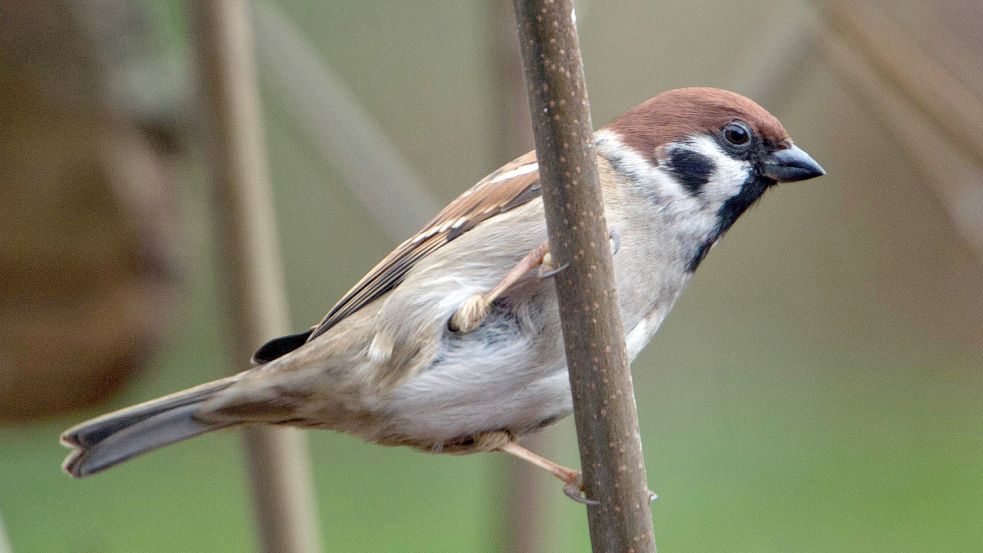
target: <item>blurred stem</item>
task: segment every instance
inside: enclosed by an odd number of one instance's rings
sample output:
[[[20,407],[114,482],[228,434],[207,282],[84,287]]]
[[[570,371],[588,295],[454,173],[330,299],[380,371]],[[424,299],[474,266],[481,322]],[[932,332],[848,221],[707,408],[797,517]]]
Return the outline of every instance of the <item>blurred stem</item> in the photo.
[[[572,0],[514,0],[536,147],[551,252],[558,266],[569,265],[555,277],[586,495],[599,503],[587,507],[592,545],[594,552],[655,552],[655,540],[631,377],[618,304],[592,128]]]
[[[777,114],[790,103],[801,86],[802,77],[808,75],[810,59],[815,55],[816,31],[815,13],[806,6],[797,6],[793,9],[777,10],[774,17],[778,22],[768,22],[767,28],[776,29],[776,32],[762,33],[748,50],[756,53],[747,57],[739,64],[735,64],[735,70],[730,79],[732,89],[743,94]]]
[[[292,120],[318,150],[345,187],[362,206],[365,213],[392,239],[400,241],[413,234],[441,208],[440,204],[369,111],[364,107],[345,82],[306,39],[302,31],[288,19],[276,5],[271,3],[255,3],[253,17],[257,30],[257,53],[266,81]]]
[[[867,61],[850,44],[833,32],[824,33],[820,51],[839,82],[847,88],[893,141],[908,154],[923,182],[928,184],[939,197],[956,229],[975,251],[979,259],[983,260],[983,199],[983,168],[961,150],[952,146],[951,137],[913,107],[904,95],[889,83],[880,78]]]
[[[905,96],[911,105],[932,121],[942,131],[948,135],[954,145],[973,158],[978,165],[983,167],[983,101],[971,90],[915,43],[907,33],[895,23],[880,9],[869,3],[820,0],[818,4],[830,28],[854,46],[856,54],[865,61],[874,72],[891,84],[896,91]]]
[[[5,529],[3,522],[2,515],[0,515],[0,553],[12,553],[13,551],[12,547],[7,537]]]
[[[255,347],[269,337],[286,332],[288,325],[271,198],[260,121],[260,104],[256,81],[246,0],[215,0],[191,3],[192,24],[197,42],[197,59],[208,142],[213,179],[215,234],[224,263],[222,274],[226,291],[234,358],[246,363]],[[244,433],[262,550],[268,553],[315,553],[321,549],[309,464],[303,435],[294,429],[252,428]]]

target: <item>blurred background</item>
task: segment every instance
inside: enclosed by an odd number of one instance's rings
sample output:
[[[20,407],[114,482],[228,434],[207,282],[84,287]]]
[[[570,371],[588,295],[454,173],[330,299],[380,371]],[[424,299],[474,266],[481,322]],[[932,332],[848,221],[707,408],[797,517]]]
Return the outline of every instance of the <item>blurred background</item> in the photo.
[[[653,506],[657,540],[663,551],[982,551],[983,547],[983,53],[983,5],[977,2],[620,1],[588,1],[577,3],[578,25],[596,127],[664,89],[697,85],[734,89],[760,101],[829,172],[823,179],[777,188],[739,222],[708,259],[633,371],[650,486],[661,497]],[[188,4],[174,0],[0,1],[0,552],[251,551],[258,547],[238,434],[225,432],[170,447],[80,482],[61,474],[60,431],[86,418],[247,367],[247,359],[230,367],[228,307],[220,290],[221,270],[201,127],[202,112]],[[292,325],[298,331],[317,321],[356,280],[445,203],[505,161],[531,148],[510,2],[308,2],[281,0],[250,3],[271,186]],[[547,474],[515,476],[515,461],[493,454],[456,457],[374,446],[331,432],[308,432],[324,551],[590,551],[584,513]],[[572,420],[543,431],[536,446],[566,465],[579,465]]]

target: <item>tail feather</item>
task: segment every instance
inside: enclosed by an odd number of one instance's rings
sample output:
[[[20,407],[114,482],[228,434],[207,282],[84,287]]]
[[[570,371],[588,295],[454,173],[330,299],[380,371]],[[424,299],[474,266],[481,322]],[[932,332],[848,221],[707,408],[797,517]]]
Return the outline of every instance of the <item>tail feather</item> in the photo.
[[[135,456],[172,443],[235,424],[234,422],[220,422],[198,420],[195,415],[199,405],[234,382],[237,377],[229,377],[108,414],[81,424],[66,431],[61,437],[62,444],[74,448],[63,464],[63,469],[74,477],[84,477],[113,466]]]

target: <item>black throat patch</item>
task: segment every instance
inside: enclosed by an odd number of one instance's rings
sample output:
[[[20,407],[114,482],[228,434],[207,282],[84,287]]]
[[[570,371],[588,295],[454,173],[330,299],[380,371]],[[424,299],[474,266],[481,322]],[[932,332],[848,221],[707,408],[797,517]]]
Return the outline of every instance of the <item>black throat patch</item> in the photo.
[[[715,162],[707,156],[700,153],[684,147],[679,147],[672,150],[665,163],[665,167],[678,178],[689,193],[694,196],[698,195],[709,180],[715,169]]]
[[[743,213],[761,197],[766,190],[776,183],[772,180],[765,177],[755,176],[744,183],[739,193],[729,199],[722,205],[717,214],[718,218],[717,226],[706,241],[698,247],[687,267],[688,272],[694,272],[706,256],[713,245],[734,223],[737,219]]]

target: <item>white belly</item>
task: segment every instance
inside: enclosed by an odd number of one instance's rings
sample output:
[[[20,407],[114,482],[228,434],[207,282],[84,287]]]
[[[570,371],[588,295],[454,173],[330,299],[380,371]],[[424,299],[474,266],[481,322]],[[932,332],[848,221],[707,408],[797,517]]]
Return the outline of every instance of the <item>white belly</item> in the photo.
[[[519,332],[512,320],[496,320],[484,325],[473,333],[449,339],[444,349],[429,369],[394,390],[386,406],[391,415],[386,434],[410,436],[417,440],[441,443],[484,432],[505,429],[518,435],[564,417],[572,412],[572,401],[562,344],[558,342],[547,348],[545,342],[559,337],[536,340]],[[657,329],[664,316],[662,312],[653,312],[638,322],[626,335],[629,359],[634,359]]]

